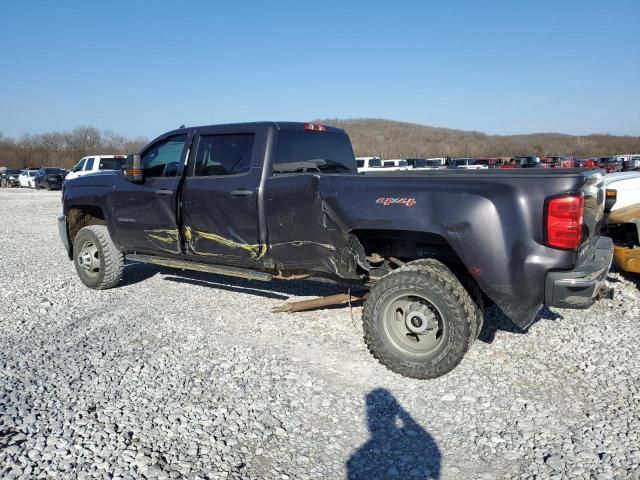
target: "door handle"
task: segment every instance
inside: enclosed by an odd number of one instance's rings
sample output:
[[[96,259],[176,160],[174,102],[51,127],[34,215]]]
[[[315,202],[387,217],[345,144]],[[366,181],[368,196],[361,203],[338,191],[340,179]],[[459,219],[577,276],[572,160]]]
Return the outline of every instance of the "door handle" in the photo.
[[[254,194],[255,193],[251,190],[243,189],[238,189],[230,192],[232,196],[249,196]]]
[[[160,189],[155,191],[155,193],[158,195],[172,195],[173,193],[173,191],[172,190],[164,189]]]

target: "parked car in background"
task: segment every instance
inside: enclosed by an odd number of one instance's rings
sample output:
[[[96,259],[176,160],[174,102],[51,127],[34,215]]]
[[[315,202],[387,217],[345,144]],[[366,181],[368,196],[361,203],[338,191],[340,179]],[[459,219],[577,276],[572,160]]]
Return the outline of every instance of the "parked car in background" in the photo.
[[[446,157],[433,157],[431,158],[412,158],[406,159],[406,160],[410,167],[416,168],[416,163],[424,166],[426,161],[429,164],[427,165],[438,166],[442,168],[446,168],[449,159]],[[417,167],[420,168],[425,168],[423,167]]]
[[[500,168],[500,163],[498,159],[496,158],[480,158],[475,160],[475,164],[478,165],[484,165],[488,168]]]
[[[473,158],[456,158],[451,160],[450,168],[455,169],[472,169],[476,170],[481,169],[488,169],[487,165],[480,163],[476,163],[476,160]]]
[[[373,171],[383,168],[382,159],[379,157],[356,157],[356,163],[358,172],[362,172]]]
[[[392,159],[390,160],[383,160],[383,167],[385,170],[400,171],[405,171],[411,168],[406,160],[402,159]]]
[[[507,169],[520,168],[520,164],[518,163],[516,158],[512,157],[508,158],[502,158],[501,161],[500,168],[505,169]]]
[[[614,156],[610,157],[600,157],[598,163],[599,167],[603,169],[608,173],[614,173],[622,171],[623,164],[621,160]]]
[[[34,185],[36,189],[44,188],[48,190],[61,189],[64,180],[68,173],[68,171],[64,169],[55,167],[44,167],[38,170],[34,178]]]
[[[20,186],[18,178],[20,171],[19,169],[6,169],[0,177],[0,187],[18,187]]]
[[[22,188],[35,188],[34,179],[37,169],[26,169],[22,170],[18,177],[19,181],[19,186]]]
[[[598,158],[585,158],[581,159],[576,159],[575,162],[575,167],[580,168],[592,169],[596,169],[599,168],[598,162]]]
[[[622,162],[623,167],[623,171],[629,171],[640,170],[640,154],[626,154],[622,155],[618,155],[614,157],[620,162]]]
[[[522,156],[518,157],[515,157],[515,162],[519,168],[545,168],[546,166],[541,160],[539,156]]]
[[[408,158],[407,162],[412,166],[412,170],[428,170],[445,169],[446,165],[441,161],[445,159],[412,159],[411,163]]]
[[[570,156],[548,156],[543,158],[542,162],[546,165],[547,168],[571,168],[575,167],[575,162],[574,157]]]
[[[105,170],[112,170],[119,171],[126,160],[126,156],[122,155],[93,155],[91,156],[83,157],[75,166],[67,176],[65,180],[71,180],[77,177]]]

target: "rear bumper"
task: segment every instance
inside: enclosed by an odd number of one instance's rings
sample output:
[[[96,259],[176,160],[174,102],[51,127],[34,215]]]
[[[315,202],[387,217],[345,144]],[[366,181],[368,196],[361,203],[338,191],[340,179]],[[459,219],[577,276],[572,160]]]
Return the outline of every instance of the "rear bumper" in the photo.
[[[551,272],[547,274],[545,286],[545,305],[553,307],[581,309],[590,307],[596,301],[605,281],[613,260],[613,244],[611,239],[607,237],[600,237],[596,244],[594,257],[578,266],[576,270],[570,271]]]
[[[66,216],[64,215],[59,215],[57,219],[58,231],[60,237],[64,247],[65,247],[68,257],[72,260],[72,254],[69,239],[67,227]]]

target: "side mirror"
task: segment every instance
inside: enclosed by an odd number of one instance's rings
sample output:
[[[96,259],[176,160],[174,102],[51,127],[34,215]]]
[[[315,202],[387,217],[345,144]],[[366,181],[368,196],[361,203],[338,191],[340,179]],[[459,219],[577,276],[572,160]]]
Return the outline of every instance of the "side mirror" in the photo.
[[[141,158],[139,154],[135,154],[131,155],[128,155],[125,163],[122,168],[122,173],[125,179],[131,182],[136,183],[141,183],[143,180],[143,171],[141,165]]]

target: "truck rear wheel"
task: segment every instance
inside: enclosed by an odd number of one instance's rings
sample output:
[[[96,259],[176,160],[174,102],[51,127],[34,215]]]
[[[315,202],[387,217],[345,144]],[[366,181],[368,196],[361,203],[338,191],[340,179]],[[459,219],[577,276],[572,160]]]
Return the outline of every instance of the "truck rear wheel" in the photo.
[[[365,341],[372,355],[381,363],[392,371],[407,377],[419,379],[432,379],[446,374],[460,363],[474,338],[475,311],[472,300],[453,275],[431,265],[413,265],[409,264],[392,272],[381,279],[373,286],[364,305],[363,324]]]
[[[111,288],[116,286],[121,282],[124,266],[124,255],[117,248],[111,239],[106,226],[102,225],[90,225],[79,230],[73,242],[73,252],[75,268],[83,284],[90,288],[99,290]]]
[[[484,301],[482,292],[471,275],[466,270],[462,271],[456,270],[455,274],[445,265],[439,261],[433,258],[426,258],[413,261],[408,264],[414,266],[430,266],[439,270],[443,275],[448,276],[451,287],[459,289],[458,295],[462,297],[467,294],[472,302],[473,306],[475,321],[472,326],[472,335],[470,339],[469,348],[480,334],[484,323]]]

